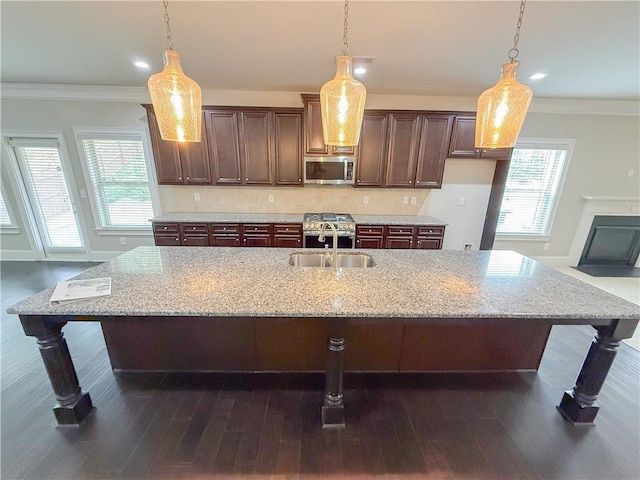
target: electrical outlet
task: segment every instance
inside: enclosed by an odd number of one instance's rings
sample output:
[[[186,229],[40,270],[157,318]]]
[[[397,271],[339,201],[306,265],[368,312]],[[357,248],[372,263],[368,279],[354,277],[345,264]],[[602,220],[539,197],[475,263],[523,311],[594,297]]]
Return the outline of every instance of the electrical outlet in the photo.
[[[551,244],[549,243],[545,243],[543,247],[544,252],[545,251],[548,251],[550,247]]]
[[[369,197],[370,196],[367,195],[363,196],[363,202],[364,204],[368,204],[369,202]]]
[[[463,206],[465,202],[465,198],[463,197],[459,197],[458,204],[459,206]]]
[[[629,169],[627,173],[627,177],[630,178],[632,178],[634,176],[635,172],[635,170],[633,169]]]
[[[416,205],[417,199],[417,197],[413,196],[411,198],[411,205]]]
[[[197,192],[195,192],[194,195],[194,200],[196,201],[200,201],[200,194]]]
[[[124,237],[120,237],[119,240],[120,240],[120,244],[121,246],[125,246],[127,243],[127,239]]]
[[[464,246],[464,250],[467,251],[471,250],[472,246],[472,244],[470,243],[465,243]]]
[[[404,196],[403,199],[403,204],[406,205],[409,203],[409,198],[408,196]]]
[[[273,203],[274,201],[274,194],[268,194],[268,201],[269,203]]]

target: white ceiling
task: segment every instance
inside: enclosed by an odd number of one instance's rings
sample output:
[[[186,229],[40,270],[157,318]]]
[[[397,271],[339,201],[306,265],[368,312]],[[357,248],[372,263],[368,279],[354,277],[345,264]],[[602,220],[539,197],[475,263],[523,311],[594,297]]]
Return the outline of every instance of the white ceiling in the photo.
[[[334,58],[342,48],[343,1],[170,1],[169,10],[174,46],[181,56],[184,72],[206,89],[314,92],[335,74]],[[362,79],[370,93],[419,95],[475,96],[496,82],[512,44],[519,7],[519,1],[351,1],[349,5],[349,55],[377,57],[371,69]],[[14,83],[131,86],[145,87],[148,76],[162,69],[162,51],[167,47],[162,1],[39,2],[2,0],[1,5],[1,82]],[[533,88],[535,97],[622,100],[637,100],[640,96],[640,1],[554,1],[528,0],[520,38],[520,80]],[[546,80],[532,81],[526,77],[535,72],[550,73]],[[141,58],[152,66],[143,72],[131,64]]]

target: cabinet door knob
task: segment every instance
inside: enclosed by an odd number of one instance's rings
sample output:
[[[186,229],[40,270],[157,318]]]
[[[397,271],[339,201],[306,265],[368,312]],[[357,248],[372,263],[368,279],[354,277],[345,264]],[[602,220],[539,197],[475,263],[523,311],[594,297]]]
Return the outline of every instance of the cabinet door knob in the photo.
[[[182,180],[182,177],[180,176],[177,178],[180,180]]]
[[[192,227],[194,231],[195,229],[196,231],[196,227]]]
[[[164,230],[168,230],[166,229],[169,227],[165,226],[163,228]]]
[[[410,184],[413,182],[411,180],[407,182]]]
[[[248,177],[244,180],[248,181]]]
[[[416,181],[416,184],[420,183],[420,181]]]
[[[301,181],[301,179],[300,177],[298,181]]]
[[[186,180],[189,180],[191,178],[188,176],[187,175]]]
[[[240,180],[240,177],[237,177],[237,180]]]

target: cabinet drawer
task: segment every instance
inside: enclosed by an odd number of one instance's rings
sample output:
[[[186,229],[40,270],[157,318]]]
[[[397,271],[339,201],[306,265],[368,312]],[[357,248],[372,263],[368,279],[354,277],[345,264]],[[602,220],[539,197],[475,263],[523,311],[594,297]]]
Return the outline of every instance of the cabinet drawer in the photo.
[[[368,236],[384,236],[384,226],[357,226],[356,228],[357,236],[361,237]]]
[[[182,246],[209,246],[209,236],[206,234],[187,234],[182,236]]]
[[[444,236],[444,226],[417,226],[418,230],[417,234],[420,236]]]
[[[275,235],[274,238],[274,246],[281,248],[297,248],[301,247],[302,241],[300,237],[296,235]]]
[[[228,235],[222,234],[218,235],[212,234],[214,235],[210,235],[210,246],[220,246],[237,247],[241,246],[240,236],[232,234]]]
[[[415,227],[411,226],[387,226],[387,235],[392,236],[413,236],[415,231]]]
[[[153,230],[154,232],[163,233],[178,233],[179,231],[179,224],[177,223],[154,223],[153,226]]]
[[[442,238],[418,238],[416,241],[416,249],[442,249]]]
[[[154,233],[155,246],[177,246],[181,245],[180,237],[179,234],[165,233]]]
[[[183,223],[182,226],[182,233],[187,234],[193,233],[204,234],[208,234],[208,228],[207,224],[203,223]]]
[[[210,224],[210,233],[233,234],[240,234],[240,224]]]
[[[243,228],[244,234],[270,234],[270,224],[244,224]]]
[[[284,235],[302,235],[302,224],[274,224],[274,233]]]

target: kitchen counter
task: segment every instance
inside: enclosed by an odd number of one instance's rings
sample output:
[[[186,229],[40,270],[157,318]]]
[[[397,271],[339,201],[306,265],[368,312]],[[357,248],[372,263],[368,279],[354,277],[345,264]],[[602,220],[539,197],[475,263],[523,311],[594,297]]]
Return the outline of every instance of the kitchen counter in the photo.
[[[270,213],[266,214],[250,213],[200,213],[176,212],[161,215],[151,219],[152,222],[175,223],[190,222],[195,223],[199,222],[208,223],[303,223],[303,214],[288,214]],[[364,225],[447,225],[447,223],[432,216],[420,215],[367,215],[351,214],[357,224]]]
[[[599,407],[594,403],[622,339],[631,337],[640,319],[637,306],[511,251],[364,250],[376,260],[374,267],[339,269],[289,266],[290,249],[268,248],[215,248],[140,247],[90,269],[74,278],[112,277],[112,295],[64,305],[50,306],[51,288],[9,307],[8,312],[18,314],[26,335],[36,337],[58,404],[54,409],[59,424],[80,424],[94,409],[88,393],[82,393],[62,329],[68,321],[100,321],[112,367],[116,370],[316,371],[326,369],[326,389],[322,415],[323,426],[344,426],[342,379],[344,367],[360,371],[448,371],[537,369],[552,324],[592,325],[597,331],[575,386],[565,393],[558,408],[564,417],[575,423],[592,423]]]
[[[76,278],[112,277],[112,292],[111,296],[65,305],[51,306],[48,302],[52,289],[42,292],[9,308],[7,312],[25,315],[133,315],[158,316],[349,317],[459,318],[463,317],[486,318],[587,319],[640,318],[637,306],[514,252],[506,251],[476,251],[366,250],[375,260],[375,267],[341,269],[336,276],[331,268],[301,268],[288,265],[290,249],[258,248],[249,249],[192,247],[188,249],[168,247],[139,247],[87,271]]]

